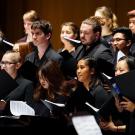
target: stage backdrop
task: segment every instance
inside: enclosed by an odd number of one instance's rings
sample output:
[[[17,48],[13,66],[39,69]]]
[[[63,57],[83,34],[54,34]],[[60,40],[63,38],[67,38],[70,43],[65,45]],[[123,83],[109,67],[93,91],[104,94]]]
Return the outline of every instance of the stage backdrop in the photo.
[[[100,6],[106,6],[110,7],[117,16],[118,18],[118,22],[120,26],[128,26],[128,21],[127,12],[130,10],[135,9],[135,1],[133,0],[122,0],[124,1],[116,0],[1,0],[0,9],[0,26],[4,32],[9,41],[13,42],[13,43],[21,37],[22,37],[24,33],[23,29],[22,14],[31,9],[33,9],[37,11],[41,18],[45,19],[50,21],[53,27],[53,31],[52,42],[56,50],[61,47],[60,38],[59,39],[60,31],[60,25],[64,22],[68,21],[72,21],[76,23],[79,27],[80,25],[82,20],[94,14],[95,9]]]

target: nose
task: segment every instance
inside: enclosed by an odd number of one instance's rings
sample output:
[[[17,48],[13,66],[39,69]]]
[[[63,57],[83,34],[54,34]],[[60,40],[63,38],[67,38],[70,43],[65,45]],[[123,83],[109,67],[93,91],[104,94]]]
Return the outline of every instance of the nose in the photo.
[[[115,71],[115,76],[121,75],[120,74],[120,72],[119,71]]]
[[[80,33],[80,38],[84,37],[84,33],[82,33],[84,32]]]
[[[32,34],[32,38],[35,39],[37,38],[36,34]]]
[[[5,67],[5,64],[2,64],[1,67],[1,69],[5,69],[6,65]]]
[[[81,71],[79,67],[77,70],[77,74],[79,74]]]

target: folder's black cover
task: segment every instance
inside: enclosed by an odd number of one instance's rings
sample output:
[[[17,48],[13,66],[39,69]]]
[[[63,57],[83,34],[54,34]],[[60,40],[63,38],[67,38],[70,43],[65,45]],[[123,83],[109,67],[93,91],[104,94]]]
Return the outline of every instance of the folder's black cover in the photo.
[[[122,95],[128,98],[132,101],[135,101],[135,70],[128,72],[121,75],[115,77],[116,83],[118,86],[120,90],[121,95]]]
[[[2,99],[6,96],[19,85],[17,83],[5,70],[1,70],[0,73],[0,99]]]

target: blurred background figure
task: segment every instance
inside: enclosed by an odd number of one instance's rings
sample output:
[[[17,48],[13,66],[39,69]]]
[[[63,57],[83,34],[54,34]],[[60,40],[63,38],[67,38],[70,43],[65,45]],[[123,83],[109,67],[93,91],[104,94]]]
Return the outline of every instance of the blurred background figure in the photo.
[[[26,12],[23,14],[23,20],[25,36],[18,40],[15,44],[13,48],[14,50],[18,50],[20,53],[22,58],[24,59],[26,55],[35,49],[35,47],[32,42],[31,26],[33,22],[39,20],[39,17],[36,11],[34,10],[30,10]]]
[[[130,49],[130,50],[134,57],[135,57],[135,10],[132,10],[128,12],[129,24],[129,29],[131,29],[133,36],[133,43]]]
[[[79,27],[73,22],[66,22],[62,24],[61,27],[60,39],[63,46],[64,47],[60,50],[62,51],[66,50],[74,56],[75,51],[77,47],[77,44],[74,43],[74,44],[71,42],[63,38],[66,37],[73,39],[79,40]]]
[[[102,27],[102,31],[101,34],[102,32],[102,36],[109,44],[112,42],[110,42],[112,38],[112,33],[113,29],[118,27],[117,21],[117,17],[116,16],[112,11],[111,9],[105,6],[101,6],[103,7],[98,7],[95,12],[95,16],[100,17],[102,19],[103,23]]]
[[[66,39],[63,37],[67,37],[71,39],[79,40],[79,27],[73,22],[64,22],[61,26],[61,28],[60,39],[63,46],[63,47],[58,50],[58,52],[63,58],[62,70],[66,78],[69,79],[74,78],[76,75],[76,65],[78,56],[76,52],[78,48],[78,46],[81,44],[73,42]]]
[[[33,22],[39,20],[39,17],[36,11],[34,10],[29,10],[31,11],[27,11],[25,14],[24,12],[23,19],[24,28],[25,36],[18,40],[18,42],[32,42],[32,41],[31,26]]]

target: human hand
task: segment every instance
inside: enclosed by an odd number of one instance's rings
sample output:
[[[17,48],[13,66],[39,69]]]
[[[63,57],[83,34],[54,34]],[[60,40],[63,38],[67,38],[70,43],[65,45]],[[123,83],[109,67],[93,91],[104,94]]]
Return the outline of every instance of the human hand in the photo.
[[[129,100],[128,98],[124,97],[122,98],[125,100],[120,102],[120,106],[124,109],[130,112],[133,112],[135,109],[135,103]]]

